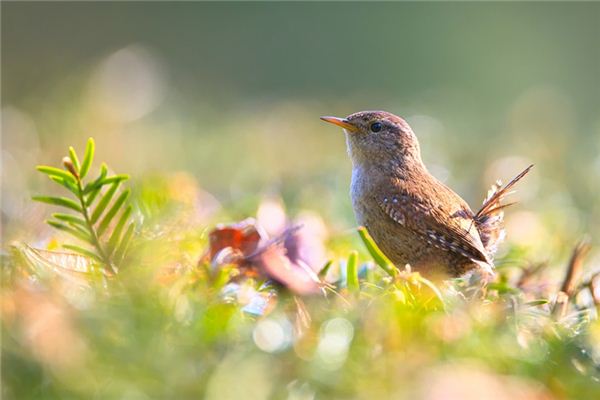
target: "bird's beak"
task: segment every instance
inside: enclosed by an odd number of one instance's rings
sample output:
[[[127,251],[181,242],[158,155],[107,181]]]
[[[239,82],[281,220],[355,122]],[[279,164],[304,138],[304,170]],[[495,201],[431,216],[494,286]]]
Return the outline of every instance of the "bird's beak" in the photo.
[[[358,131],[358,128],[354,125],[349,122],[345,119],[331,116],[324,116],[319,118],[324,121],[341,127],[350,132],[354,132]]]

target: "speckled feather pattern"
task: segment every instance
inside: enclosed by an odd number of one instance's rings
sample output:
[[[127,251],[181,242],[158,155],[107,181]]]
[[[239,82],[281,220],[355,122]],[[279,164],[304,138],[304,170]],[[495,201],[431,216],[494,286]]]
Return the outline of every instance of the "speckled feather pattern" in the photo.
[[[476,267],[474,260],[491,263],[484,249],[473,221],[473,214],[468,206],[454,193],[437,181],[432,181],[426,186],[412,184],[411,180],[396,179],[391,182],[383,182],[364,173],[361,168],[355,168],[353,172],[351,196],[358,223],[365,226],[385,254],[399,267],[409,263],[412,268],[423,271],[442,271],[456,276]],[[423,177],[420,182],[427,178]]]

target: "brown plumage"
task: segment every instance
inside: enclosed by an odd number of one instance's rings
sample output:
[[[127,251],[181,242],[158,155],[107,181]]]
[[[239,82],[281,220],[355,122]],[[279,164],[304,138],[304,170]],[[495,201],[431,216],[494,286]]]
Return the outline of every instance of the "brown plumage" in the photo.
[[[363,111],[351,115],[346,118],[321,117],[326,121],[345,128],[349,156],[353,165],[351,189],[352,204],[359,224],[364,225],[384,253],[399,267],[409,263],[413,269],[432,274],[444,273],[457,276],[476,268],[492,273],[493,264],[492,260],[498,244],[504,236],[503,223],[503,209],[510,204],[502,204],[503,197],[509,194],[508,190],[530,170],[531,165],[503,188],[498,183],[492,187],[482,207],[477,213],[473,213],[467,203],[457,194],[430,174],[421,160],[419,143],[410,126],[401,118],[383,111]]]

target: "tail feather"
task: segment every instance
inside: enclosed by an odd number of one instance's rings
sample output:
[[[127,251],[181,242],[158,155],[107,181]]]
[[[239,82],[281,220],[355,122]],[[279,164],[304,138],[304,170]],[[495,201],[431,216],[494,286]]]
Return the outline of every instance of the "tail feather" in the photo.
[[[503,187],[500,181],[497,181],[488,192],[486,197],[480,210],[475,214],[474,219],[483,245],[488,254],[492,255],[496,252],[498,244],[503,241],[505,236],[504,223],[504,208],[514,204],[515,203],[501,204],[504,198],[513,193],[510,189],[530,171],[533,166],[533,164],[524,170]]]

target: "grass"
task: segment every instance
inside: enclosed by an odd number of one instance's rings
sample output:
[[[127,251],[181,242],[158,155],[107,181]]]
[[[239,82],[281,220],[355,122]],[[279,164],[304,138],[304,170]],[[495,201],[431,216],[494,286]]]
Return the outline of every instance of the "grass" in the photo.
[[[600,340],[595,279],[582,281],[586,243],[577,246],[561,281],[550,280],[543,265],[533,263],[516,247],[499,261],[498,278],[487,286],[475,276],[433,283],[416,272],[394,267],[362,228],[323,240],[306,226],[265,234],[254,220],[219,227],[216,223],[230,219],[226,209],[207,220],[198,221],[198,192],[189,181],[177,180],[175,190],[166,190],[154,180],[133,186],[130,206],[113,191],[99,212],[82,197],[86,187],[81,182],[91,163],[91,149],[80,164],[74,150],[61,173],[42,167],[42,172],[62,179],[62,185],[79,199],[68,216],[58,220],[97,234],[102,225],[102,232],[97,243],[60,227],[46,250],[16,242],[3,260],[2,317],[2,396],[15,399],[210,398],[215,399],[310,398],[545,398],[596,398],[600,392]],[[124,225],[118,214],[137,226],[116,269],[113,261],[102,257],[116,230],[122,238]],[[308,262],[321,246],[330,261],[316,266]],[[97,195],[100,200],[111,191],[111,181]],[[82,224],[74,219],[89,206]],[[110,221],[102,223],[101,213],[112,216]],[[107,179],[102,167],[98,179]],[[68,203],[46,201],[60,207]]]

